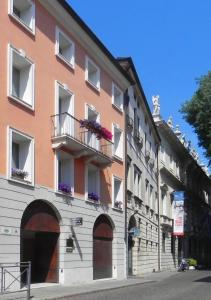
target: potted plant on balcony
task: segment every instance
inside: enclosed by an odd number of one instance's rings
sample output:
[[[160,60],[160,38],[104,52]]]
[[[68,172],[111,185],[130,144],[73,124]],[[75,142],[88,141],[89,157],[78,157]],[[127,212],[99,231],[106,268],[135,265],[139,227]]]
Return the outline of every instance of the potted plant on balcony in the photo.
[[[71,187],[65,183],[61,183],[63,182],[59,183],[58,188],[58,190],[66,194],[71,195],[72,194],[71,189]]]
[[[24,180],[26,179],[24,178],[28,176],[28,172],[21,169],[16,168],[12,168],[12,177],[15,177],[22,180]]]
[[[122,205],[123,205],[122,201],[115,201],[114,203],[114,207],[122,210]]]
[[[112,140],[112,134],[109,130],[104,127],[102,127],[97,121],[85,119],[84,120],[80,120],[80,126],[81,128],[85,128],[89,130],[90,132],[95,134],[98,140],[99,139],[103,138],[110,141]]]
[[[96,193],[92,192],[90,193],[88,193],[88,199],[92,200],[93,201],[98,202],[99,201],[99,197]]]

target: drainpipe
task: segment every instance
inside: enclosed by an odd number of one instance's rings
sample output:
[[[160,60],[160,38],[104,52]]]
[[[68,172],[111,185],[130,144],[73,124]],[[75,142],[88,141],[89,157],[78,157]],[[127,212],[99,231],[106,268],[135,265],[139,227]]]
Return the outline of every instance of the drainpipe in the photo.
[[[157,150],[157,172],[158,170],[157,175],[157,187],[158,201],[157,205],[158,213],[158,270],[160,273],[161,269],[161,259],[160,242],[160,177],[159,160],[159,153],[160,153],[159,149],[160,145],[158,143]]]
[[[124,190],[125,208],[125,237],[126,253],[125,257],[126,261],[126,279],[128,276],[128,233],[127,214],[127,117],[129,101],[128,90],[126,90],[124,94],[124,160],[125,164],[124,169],[125,173],[124,174],[125,181],[124,182]]]

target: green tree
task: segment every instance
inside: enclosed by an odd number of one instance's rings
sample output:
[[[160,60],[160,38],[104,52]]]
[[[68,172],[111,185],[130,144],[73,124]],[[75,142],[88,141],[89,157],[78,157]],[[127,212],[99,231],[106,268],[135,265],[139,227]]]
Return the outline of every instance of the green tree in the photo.
[[[211,163],[211,71],[209,71],[208,74],[203,76],[197,80],[198,88],[190,100],[186,101],[182,106],[180,111],[181,111],[183,115],[185,120],[194,128],[194,130],[198,137],[199,142],[199,146],[202,146],[205,150],[205,154],[209,161],[209,166]]]

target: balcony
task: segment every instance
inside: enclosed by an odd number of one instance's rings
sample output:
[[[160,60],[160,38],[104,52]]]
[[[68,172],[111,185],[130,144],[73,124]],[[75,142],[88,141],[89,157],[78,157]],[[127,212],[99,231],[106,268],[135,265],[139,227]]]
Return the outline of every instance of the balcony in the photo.
[[[112,142],[103,138],[98,139],[95,134],[91,132],[87,129],[81,127],[80,121],[68,113],[62,113],[52,116],[51,115],[52,127],[52,135],[51,139],[52,143],[52,148],[57,149],[63,147],[69,150],[75,158],[85,157],[87,163],[93,162],[97,164],[101,167],[105,167],[109,165],[113,162],[112,153]]]

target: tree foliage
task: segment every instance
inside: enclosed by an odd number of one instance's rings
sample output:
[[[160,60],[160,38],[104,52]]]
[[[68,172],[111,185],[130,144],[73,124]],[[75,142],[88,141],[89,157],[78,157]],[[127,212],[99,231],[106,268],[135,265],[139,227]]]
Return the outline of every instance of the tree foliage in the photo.
[[[199,146],[202,146],[205,150],[205,155],[209,160],[209,164],[211,164],[211,71],[209,71],[208,74],[203,76],[197,80],[199,86],[192,98],[184,103],[180,111],[182,112],[185,120],[192,126],[193,126],[194,130],[198,137],[199,142]]]

